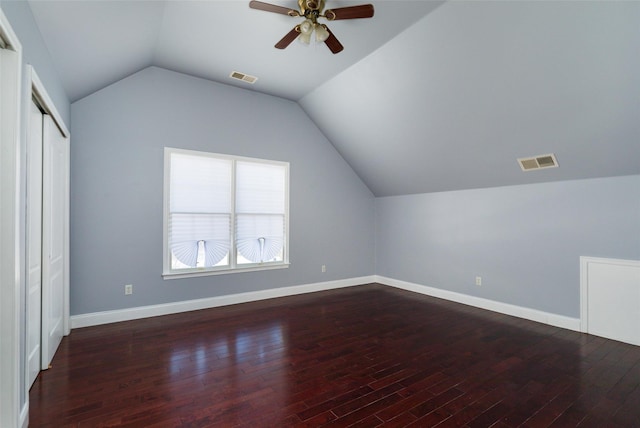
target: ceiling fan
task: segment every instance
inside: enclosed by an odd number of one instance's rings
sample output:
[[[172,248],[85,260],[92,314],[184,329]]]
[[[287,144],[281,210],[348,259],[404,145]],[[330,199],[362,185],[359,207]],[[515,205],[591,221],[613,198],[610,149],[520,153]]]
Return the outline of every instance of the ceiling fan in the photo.
[[[369,18],[374,15],[374,8],[372,4],[368,4],[324,10],[325,0],[298,0],[299,10],[254,0],[249,3],[250,8],[265,11],[283,14],[294,17],[303,17],[304,21],[296,26],[279,41],[274,46],[279,49],[285,49],[291,42],[297,38],[305,44],[309,44],[314,30],[316,35],[316,41],[325,43],[332,53],[336,54],[343,50],[343,46],[325,24],[318,23],[318,18],[324,18],[329,21],[348,19]]]

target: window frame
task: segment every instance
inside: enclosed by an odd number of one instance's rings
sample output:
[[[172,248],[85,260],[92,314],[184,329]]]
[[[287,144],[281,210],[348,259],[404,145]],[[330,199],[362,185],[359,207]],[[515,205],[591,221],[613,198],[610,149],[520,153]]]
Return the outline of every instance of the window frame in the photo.
[[[175,279],[237,273],[288,268],[290,264],[289,259],[289,210],[290,166],[289,162],[279,161],[184,149],[165,147],[164,152],[163,191],[163,270],[162,275],[164,279]],[[229,259],[229,264],[225,266],[213,267],[198,267],[186,269],[171,269],[171,258],[169,246],[170,182],[171,154],[181,154],[227,160],[232,162],[231,175],[231,211]],[[284,215],[284,228],[283,261],[251,263],[238,265],[237,260],[236,229],[236,165],[238,161],[244,162],[259,163],[284,167],[285,173],[285,183],[284,196],[285,200]]]

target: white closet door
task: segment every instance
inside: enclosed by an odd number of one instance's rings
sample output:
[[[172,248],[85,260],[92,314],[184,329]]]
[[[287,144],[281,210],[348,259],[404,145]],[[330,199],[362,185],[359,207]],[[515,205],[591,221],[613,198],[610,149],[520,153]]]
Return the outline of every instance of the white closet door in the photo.
[[[68,140],[64,138],[50,116],[44,114],[43,129],[43,256],[42,304],[42,369],[48,368],[64,334],[64,323],[63,319],[64,311],[66,249],[65,247],[67,228],[66,222],[68,201],[67,180],[67,150]]]
[[[26,223],[27,243],[27,376],[27,389],[33,384],[40,370],[41,364],[41,323],[42,275],[42,162],[43,114],[32,100],[30,109],[27,157],[27,219]]]

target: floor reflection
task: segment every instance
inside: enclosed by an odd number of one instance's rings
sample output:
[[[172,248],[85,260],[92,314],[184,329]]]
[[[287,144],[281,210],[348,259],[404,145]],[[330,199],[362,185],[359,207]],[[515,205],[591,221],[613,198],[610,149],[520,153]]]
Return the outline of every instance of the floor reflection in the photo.
[[[289,401],[287,382],[288,371],[286,365],[289,350],[288,325],[280,320],[250,325],[238,325],[237,328],[216,332],[215,323],[211,323],[209,332],[196,342],[187,343],[181,347],[174,347],[168,357],[168,370],[172,379],[181,381],[198,379],[198,387],[203,388],[202,394],[196,401],[197,406],[208,408],[206,415],[196,415],[200,420],[204,417],[211,421],[233,412],[251,415],[255,419],[257,412],[263,412],[264,420],[279,420]]]

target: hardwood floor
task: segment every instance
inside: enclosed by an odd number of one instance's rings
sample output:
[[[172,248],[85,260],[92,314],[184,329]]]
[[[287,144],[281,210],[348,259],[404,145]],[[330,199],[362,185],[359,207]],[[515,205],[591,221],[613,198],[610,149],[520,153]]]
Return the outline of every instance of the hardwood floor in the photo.
[[[30,426],[63,427],[125,426],[130,427],[315,427],[319,426],[390,427],[435,427],[640,427],[640,348],[374,284],[363,286],[74,330],[62,343],[49,370],[40,374],[30,392]]]

